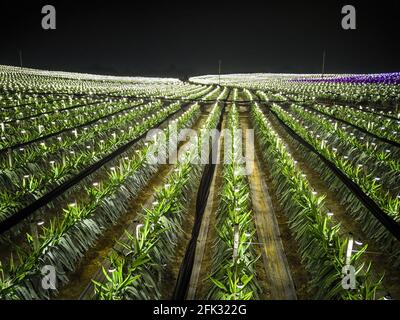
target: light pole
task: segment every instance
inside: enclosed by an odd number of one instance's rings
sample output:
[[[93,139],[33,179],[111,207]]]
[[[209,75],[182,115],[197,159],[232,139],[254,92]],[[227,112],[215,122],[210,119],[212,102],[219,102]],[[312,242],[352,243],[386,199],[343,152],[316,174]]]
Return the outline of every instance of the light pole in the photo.
[[[23,68],[22,54],[22,50],[19,50],[19,55],[20,67]]]
[[[221,70],[222,60],[220,60],[218,61],[219,67],[218,66],[219,81],[219,86],[221,83]]]
[[[325,70],[325,64],[326,56],[326,52],[324,49],[323,53],[322,64],[322,78],[324,78]]]

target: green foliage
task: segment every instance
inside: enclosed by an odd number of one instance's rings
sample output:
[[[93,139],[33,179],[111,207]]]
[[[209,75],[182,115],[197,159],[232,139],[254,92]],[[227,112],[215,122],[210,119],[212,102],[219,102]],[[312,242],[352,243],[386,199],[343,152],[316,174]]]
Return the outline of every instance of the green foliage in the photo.
[[[212,261],[212,272],[210,276],[211,286],[207,298],[219,300],[243,300],[256,299],[261,291],[257,281],[255,264],[259,258],[256,253],[252,244],[256,238],[255,234],[256,232],[253,220],[253,213],[251,209],[251,200],[249,192],[249,188],[246,176],[237,174],[243,170],[242,164],[238,162],[241,156],[239,147],[241,144],[240,138],[235,130],[239,128],[239,121],[238,112],[236,106],[232,104],[228,117],[228,127],[232,138],[228,140],[231,144],[229,148],[227,156],[229,161],[225,161],[223,172],[223,184],[220,193],[221,198],[219,208],[217,214],[217,230],[218,238],[215,244],[215,252]]]
[[[111,256],[112,264],[116,270],[121,270],[122,274],[115,278],[109,277],[101,284],[95,281],[96,299],[111,300],[123,297],[133,299],[161,299],[160,287],[162,279],[162,273],[167,265],[174,259],[179,236],[182,232],[182,226],[187,209],[190,202],[188,195],[194,188],[200,176],[201,167],[197,162],[200,144],[194,141],[189,146],[185,154],[179,161],[167,178],[163,187],[155,191],[154,201],[151,208],[142,210],[141,222],[137,227],[137,235],[127,233],[128,241],[120,243],[119,259],[115,259]],[[216,103],[202,129],[210,129],[215,127],[222,108]],[[121,286],[121,279],[133,278],[135,281],[128,282]],[[139,276],[141,281],[137,281]]]
[[[348,300],[375,299],[375,294],[380,285],[381,279],[375,280],[370,271],[370,267],[365,265],[363,254],[366,249],[366,245],[356,254],[352,256],[351,263],[357,270],[357,283],[356,290],[344,290],[341,284],[342,278],[342,270],[346,262],[347,237],[341,233],[340,225],[335,223],[331,217],[327,215],[328,211],[324,204],[324,196],[317,195],[308,182],[306,177],[298,167],[282,141],[274,131],[258,105],[254,104],[251,113],[252,120],[266,161],[271,165],[271,172],[278,190],[278,197],[289,219],[289,226],[297,242],[300,256],[304,265],[312,277],[311,285],[316,291],[315,299],[344,299]]]

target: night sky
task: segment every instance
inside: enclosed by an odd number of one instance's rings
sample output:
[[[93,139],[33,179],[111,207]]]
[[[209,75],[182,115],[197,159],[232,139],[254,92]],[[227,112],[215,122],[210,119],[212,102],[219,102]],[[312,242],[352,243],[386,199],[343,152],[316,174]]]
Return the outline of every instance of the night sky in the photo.
[[[321,71],[322,51],[327,50],[326,73],[362,73],[400,71],[400,40],[400,1],[267,1],[230,1],[215,3],[203,1],[174,2],[170,1],[72,1],[20,2],[3,0],[0,6],[1,13],[0,26],[0,64],[19,65],[18,50],[22,50],[23,66],[46,69],[121,75],[188,76],[217,73],[218,59],[222,59],[222,73],[263,72],[315,73]],[[341,8],[346,4],[353,4],[357,10],[357,30],[346,31],[341,28]],[[41,26],[41,7],[46,4],[53,4],[57,11],[57,30],[43,30]]]

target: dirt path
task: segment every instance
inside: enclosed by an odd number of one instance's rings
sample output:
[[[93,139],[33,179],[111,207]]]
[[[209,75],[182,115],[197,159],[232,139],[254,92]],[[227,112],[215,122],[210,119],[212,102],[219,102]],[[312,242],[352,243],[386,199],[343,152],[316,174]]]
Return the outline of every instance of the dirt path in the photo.
[[[274,180],[271,176],[267,164],[263,162],[260,162],[260,167],[263,173],[267,190],[271,199],[271,203],[279,227],[281,240],[284,247],[286,259],[290,268],[292,278],[296,291],[297,298],[301,300],[307,300],[312,299],[313,295],[309,287],[309,283],[310,279],[309,275],[302,265],[300,256],[298,254],[298,248],[296,240],[293,237],[290,229],[288,225],[288,220],[286,215],[279,203],[277,196],[277,187]],[[262,160],[260,148],[256,143],[256,153],[258,158]]]
[[[260,249],[263,259],[263,267],[265,272],[260,272],[260,281],[265,293],[265,299],[272,300],[297,300],[296,292],[282,242],[279,227],[265,181],[264,177],[261,170],[258,156],[255,153],[255,149],[253,145],[247,141],[247,136],[245,133],[247,129],[251,129],[251,125],[248,116],[248,112],[240,114],[240,122],[243,133],[245,147],[250,153],[254,152],[253,171],[248,177],[251,194],[252,204]]]

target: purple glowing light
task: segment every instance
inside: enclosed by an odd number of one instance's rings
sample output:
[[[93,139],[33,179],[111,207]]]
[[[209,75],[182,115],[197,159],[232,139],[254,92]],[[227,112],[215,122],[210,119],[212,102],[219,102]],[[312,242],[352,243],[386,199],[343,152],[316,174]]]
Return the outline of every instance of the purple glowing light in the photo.
[[[390,73],[376,74],[362,75],[336,76],[327,76],[324,78],[320,77],[314,78],[294,78],[289,81],[296,82],[323,83],[321,82],[330,83],[335,83],[358,84],[377,84],[396,85],[400,85],[400,72],[396,73]]]

